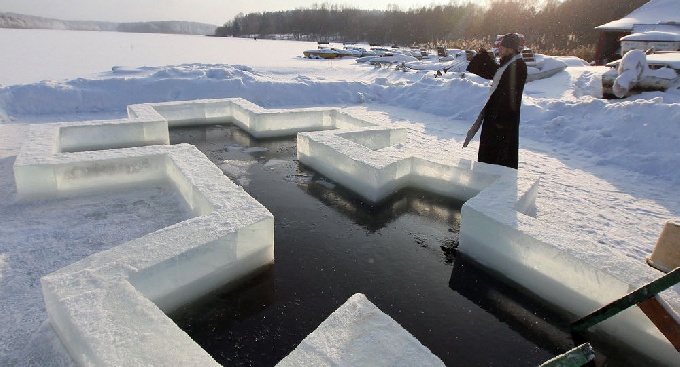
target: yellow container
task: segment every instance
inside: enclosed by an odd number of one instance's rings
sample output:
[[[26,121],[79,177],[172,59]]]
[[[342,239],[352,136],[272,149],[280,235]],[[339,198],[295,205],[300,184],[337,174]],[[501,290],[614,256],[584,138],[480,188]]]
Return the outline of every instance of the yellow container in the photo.
[[[655,247],[652,253],[647,259],[648,264],[664,272],[669,272],[680,266],[680,220],[667,220]]]

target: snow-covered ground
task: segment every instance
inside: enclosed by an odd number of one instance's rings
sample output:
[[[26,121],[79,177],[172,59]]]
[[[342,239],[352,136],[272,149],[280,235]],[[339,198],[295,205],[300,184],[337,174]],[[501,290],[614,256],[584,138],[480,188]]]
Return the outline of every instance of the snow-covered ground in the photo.
[[[25,203],[17,201],[12,167],[30,123],[122,118],[128,104],[206,98],[242,97],[266,108],[338,106],[381,123],[408,127],[411,133],[406,148],[427,155],[476,159],[476,143],[461,149],[462,138],[484,102],[489,87],[485,80],[470,74],[449,73],[436,79],[433,72],[406,72],[357,64],[353,59],[311,60],[302,58],[302,51],[317,46],[311,43],[169,35],[0,29],[0,66],[0,198],[0,326],[0,365],[67,365],[71,363],[48,323],[39,283],[40,277],[87,256],[186,218],[178,200],[162,187],[148,191]],[[607,69],[588,66],[580,59],[561,58],[571,66],[555,76],[527,84],[524,94],[520,135],[520,169],[543,175],[537,202],[537,219],[594,243],[601,243],[640,263],[651,253],[665,221],[680,216],[680,196],[675,189],[680,182],[680,94],[652,92],[621,100],[601,100],[600,75]]]

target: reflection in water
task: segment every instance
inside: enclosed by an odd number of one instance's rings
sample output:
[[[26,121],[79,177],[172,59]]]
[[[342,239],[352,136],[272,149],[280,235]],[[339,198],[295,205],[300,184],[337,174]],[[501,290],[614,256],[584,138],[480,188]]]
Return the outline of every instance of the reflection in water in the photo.
[[[583,343],[589,342],[595,349],[596,359],[587,365],[591,367],[600,366],[614,367],[635,366],[654,366],[654,362],[648,358],[632,351],[623,350],[610,338],[597,335],[572,335],[568,326],[573,320],[565,315],[553,311],[530,295],[523,293],[515,287],[505,283],[502,274],[490,274],[489,270],[462,256],[455,257],[449,285],[452,289],[495,316],[501,321],[526,338],[533,341],[544,349],[557,351],[561,354]]]
[[[338,185],[329,182],[319,175],[313,175],[312,179],[307,182],[298,185],[302,190],[351,219],[356,223],[371,231],[375,231],[384,227],[404,214],[412,214],[428,218],[439,222],[452,224],[454,233],[458,233],[460,225],[460,209],[463,203],[460,201],[419,190],[411,189],[404,189],[397,192],[377,204],[365,203],[362,198],[350,191]]]
[[[492,276],[483,268],[462,256],[457,256],[454,260],[449,286],[455,291],[497,317],[516,331],[528,339],[536,341],[542,347],[549,350],[558,350],[562,353],[574,347],[568,330],[569,321],[550,311],[545,307],[506,284],[499,281],[498,277]]]
[[[215,145],[223,147],[231,146],[254,147],[259,147],[271,151],[279,151],[284,148],[295,147],[295,137],[258,139],[254,138],[246,132],[236,126],[230,125],[211,125],[207,126],[198,126],[174,127],[170,129],[170,136],[171,144],[189,143],[198,146],[206,146]]]
[[[462,201],[414,189],[402,189],[377,204],[367,203],[356,194],[330,181],[314,171],[301,164],[295,164],[293,172],[286,172],[286,181],[297,183],[300,189],[343,214],[360,225],[372,231],[379,230],[404,214],[411,214],[421,216],[444,223],[450,223],[453,227],[452,231],[458,234]],[[262,162],[273,159],[294,161],[296,157],[296,137],[283,138],[259,139],[254,138],[244,131],[233,125],[207,126],[174,128],[170,130],[172,144],[187,143],[196,145],[218,166],[225,160],[244,159],[251,158]]]
[[[168,315],[178,326],[192,337],[195,341],[205,349],[211,350],[213,345],[219,345],[234,325],[255,315],[273,304],[275,299],[274,265],[270,265],[235,284],[229,284],[179,308]],[[206,329],[211,331],[206,334]]]

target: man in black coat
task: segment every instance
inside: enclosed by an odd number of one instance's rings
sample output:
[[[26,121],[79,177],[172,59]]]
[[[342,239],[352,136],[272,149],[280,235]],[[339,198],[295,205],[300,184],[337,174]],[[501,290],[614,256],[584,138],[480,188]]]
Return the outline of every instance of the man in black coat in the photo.
[[[518,162],[520,110],[523,90],[527,77],[527,66],[521,56],[522,46],[520,36],[514,32],[504,36],[499,46],[500,65],[496,63],[495,59],[483,49],[470,61],[467,70],[486,79],[493,79],[490,95],[478,119],[482,126],[478,156],[478,161],[493,164],[501,165],[517,169]],[[468,136],[465,147],[476,131],[471,130],[472,136]]]

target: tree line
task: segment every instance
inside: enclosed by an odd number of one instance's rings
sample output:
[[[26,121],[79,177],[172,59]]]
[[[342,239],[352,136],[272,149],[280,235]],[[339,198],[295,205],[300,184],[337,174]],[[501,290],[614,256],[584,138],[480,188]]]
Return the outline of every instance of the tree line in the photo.
[[[69,21],[22,14],[0,12],[0,28],[25,29],[50,29],[84,31],[98,31],[121,32],[148,33],[184,34],[199,35],[204,35],[213,34],[216,26],[203,23],[179,21],[160,21],[125,23],[121,23],[98,21]]]
[[[493,0],[484,6],[471,3],[460,3],[453,0],[447,5],[434,5],[404,10],[393,4],[386,10],[364,10],[338,5],[324,4],[287,11],[241,14],[217,28],[215,36],[258,37],[266,38],[275,35],[289,35],[295,39],[315,41],[352,42],[363,42],[409,46],[473,48],[490,45],[498,34],[516,32],[524,34],[528,45],[538,52],[560,55],[573,55],[592,60],[592,52],[598,36],[596,26],[618,19],[628,14],[650,0]]]

